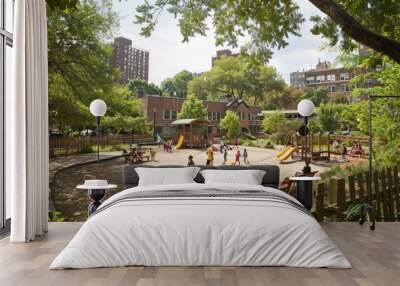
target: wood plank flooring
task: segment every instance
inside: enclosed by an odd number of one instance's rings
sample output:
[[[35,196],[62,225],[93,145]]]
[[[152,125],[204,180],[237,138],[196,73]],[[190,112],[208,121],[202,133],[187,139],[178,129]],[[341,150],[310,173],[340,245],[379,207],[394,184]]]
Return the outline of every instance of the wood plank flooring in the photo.
[[[400,223],[386,223],[377,223],[377,228],[375,232],[369,231],[368,225],[360,226],[356,223],[328,223],[323,225],[324,228],[350,261],[354,268],[348,270],[336,269],[313,269],[278,267],[134,267],[79,270],[48,270],[48,266],[54,258],[70,240],[80,227],[82,223],[50,223],[50,230],[48,234],[32,243],[26,244],[10,244],[7,238],[0,241],[0,286],[9,286],[25,285],[29,286],[44,285],[70,286],[81,285],[85,286],[94,285],[170,286],[214,286],[221,285],[232,286],[297,285],[301,286],[324,285],[359,285],[363,286],[378,285],[386,286],[400,285]]]

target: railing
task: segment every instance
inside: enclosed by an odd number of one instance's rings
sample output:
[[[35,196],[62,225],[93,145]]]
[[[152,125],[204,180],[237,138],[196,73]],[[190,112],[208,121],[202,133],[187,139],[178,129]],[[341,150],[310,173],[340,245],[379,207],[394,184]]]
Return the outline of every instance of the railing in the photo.
[[[92,152],[92,148],[97,145],[97,136],[80,136],[78,137],[49,137],[49,145],[50,157],[56,157],[61,155],[65,155],[83,153],[87,153]],[[110,135],[104,136],[99,136],[99,144],[101,148],[108,146],[113,146],[125,144],[141,144],[154,142],[153,136],[148,134],[140,135],[139,134],[133,136],[129,135],[115,136]]]
[[[373,172],[372,179],[372,184],[369,184],[369,176],[368,172],[351,175],[345,178],[339,178],[335,177],[330,179],[329,183],[320,183],[317,185],[315,209],[315,216],[319,221],[323,221],[325,216],[336,215],[339,220],[343,220],[345,216],[345,212],[350,205],[367,202],[372,204],[375,209],[375,216],[378,218],[386,218],[383,220],[393,220],[399,218],[400,208],[400,191],[398,167],[392,167]]]

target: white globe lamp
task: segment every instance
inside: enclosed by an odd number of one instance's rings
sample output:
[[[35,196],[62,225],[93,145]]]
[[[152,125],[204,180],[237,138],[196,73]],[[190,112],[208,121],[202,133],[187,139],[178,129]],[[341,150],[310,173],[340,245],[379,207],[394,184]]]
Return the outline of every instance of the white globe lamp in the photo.
[[[93,100],[90,105],[90,113],[96,117],[100,117],[104,116],[107,110],[107,106],[105,102],[104,101],[100,99],[95,99],[97,100]]]
[[[315,107],[312,101],[308,99],[303,99],[298,103],[297,110],[301,116],[302,115],[303,117],[307,117],[312,115],[314,111]]]
[[[100,118],[105,115],[105,114],[107,110],[107,106],[106,104],[103,100],[99,99],[95,99],[97,100],[93,100],[90,105],[90,111],[92,115],[96,117],[97,131],[96,130],[97,140],[97,159],[98,163],[100,161],[99,150],[99,136],[100,122]]]

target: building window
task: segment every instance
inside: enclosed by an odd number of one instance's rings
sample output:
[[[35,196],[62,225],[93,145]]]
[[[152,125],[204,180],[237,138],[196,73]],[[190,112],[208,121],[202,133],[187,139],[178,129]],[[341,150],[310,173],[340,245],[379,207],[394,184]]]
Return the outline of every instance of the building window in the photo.
[[[306,83],[309,84],[310,83],[314,83],[315,79],[314,77],[307,77],[306,79]]]
[[[335,81],[336,79],[336,78],[335,74],[328,74],[327,77],[327,81]]]
[[[221,118],[221,112],[217,112],[217,120],[219,121]]]
[[[346,92],[349,92],[350,90],[350,86],[347,84],[343,84],[342,86],[342,90]]]
[[[350,79],[350,75],[347,71],[346,73],[340,73],[340,80],[349,80]]]
[[[335,92],[336,90],[336,89],[335,85],[332,85],[328,86],[329,91],[331,92]]]
[[[325,75],[318,75],[316,78],[316,82],[319,83],[320,82],[324,82],[325,80]]]
[[[249,122],[251,119],[251,114],[249,112],[248,117]]]
[[[212,112],[208,112],[208,120],[212,120]]]
[[[169,120],[171,117],[171,111],[166,109],[165,111],[164,109],[164,118],[165,120]]]
[[[170,118],[174,120],[177,119],[177,112],[178,111],[174,110],[172,112],[171,110],[172,118]]]

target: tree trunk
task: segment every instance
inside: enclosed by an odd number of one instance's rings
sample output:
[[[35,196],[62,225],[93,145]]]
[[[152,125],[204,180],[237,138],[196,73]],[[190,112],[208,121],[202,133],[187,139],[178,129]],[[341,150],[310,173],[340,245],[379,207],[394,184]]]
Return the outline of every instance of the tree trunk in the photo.
[[[400,62],[400,42],[391,39],[369,30],[364,27],[354,18],[350,15],[340,6],[332,0],[308,0],[320,10],[332,19],[335,23],[339,25],[346,34],[358,42],[367,46],[375,50],[376,51],[388,56],[399,64]]]

